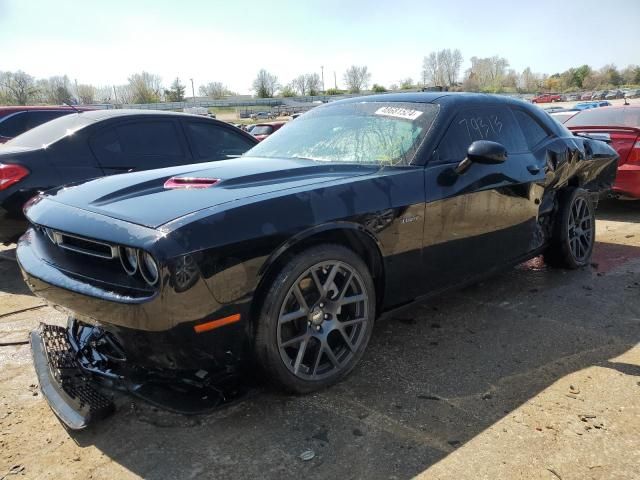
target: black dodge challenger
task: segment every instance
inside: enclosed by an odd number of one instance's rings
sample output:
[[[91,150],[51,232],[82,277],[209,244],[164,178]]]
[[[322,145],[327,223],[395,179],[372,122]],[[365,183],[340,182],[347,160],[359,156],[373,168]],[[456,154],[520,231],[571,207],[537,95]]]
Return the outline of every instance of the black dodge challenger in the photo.
[[[420,93],[379,95],[334,102],[310,111],[237,159],[112,176],[44,193],[31,200],[24,210],[32,225],[17,246],[17,257],[25,279],[32,291],[69,315],[68,328],[45,325],[31,335],[32,352],[42,388],[56,414],[71,428],[80,428],[111,409],[105,386],[119,388],[178,411],[200,411],[207,393],[248,363],[258,366],[272,383],[299,394],[331,385],[349,373],[363,355],[377,318],[389,311],[453,287],[466,284],[542,253],[549,265],[577,268],[588,264],[594,246],[596,206],[599,192],[609,189],[615,177],[618,156],[605,142],[573,135],[536,106],[504,97],[476,94]],[[196,390],[195,400],[175,400],[180,393]]]

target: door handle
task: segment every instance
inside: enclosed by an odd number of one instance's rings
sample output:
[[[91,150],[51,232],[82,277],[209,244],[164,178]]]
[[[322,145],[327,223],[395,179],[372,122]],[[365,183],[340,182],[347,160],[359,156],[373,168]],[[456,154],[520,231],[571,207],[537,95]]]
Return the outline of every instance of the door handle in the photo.
[[[533,175],[535,175],[539,173],[541,169],[540,168],[539,166],[535,165],[529,165],[525,168]]]

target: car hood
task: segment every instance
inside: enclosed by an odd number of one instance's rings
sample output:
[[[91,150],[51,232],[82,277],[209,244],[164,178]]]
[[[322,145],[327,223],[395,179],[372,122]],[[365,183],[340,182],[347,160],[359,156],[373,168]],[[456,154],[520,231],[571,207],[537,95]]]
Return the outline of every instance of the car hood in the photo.
[[[206,208],[288,189],[336,181],[346,178],[374,173],[378,170],[378,166],[320,162],[304,159],[285,159],[250,157],[175,167],[109,176],[76,185],[69,185],[46,192],[43,196],[49,200],[148,227],[155,228],[180,217]],[[165,188],[165,182],[174,177],[178,178],[220,179],[217,183],[206,188]]]

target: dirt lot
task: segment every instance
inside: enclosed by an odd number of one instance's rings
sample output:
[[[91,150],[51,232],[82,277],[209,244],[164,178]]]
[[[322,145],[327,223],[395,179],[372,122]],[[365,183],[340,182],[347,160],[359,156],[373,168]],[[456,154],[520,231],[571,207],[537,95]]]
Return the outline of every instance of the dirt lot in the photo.
[[[409,478],[415,476],[425,479],[640,479],[640,207],[640,202],[603,204],[598,212],[598,239],[592,267],[577,271],[548,270],[538,259],[478,285],[430,301],[385,322],[379,322],[364,361],[345,382],[321,393],[297,397],[262,391],[240,403],[207,416],[185,417],[159,412],[141,402],[122,397],[116,415],[83,433],[67,433],[54,416],[39,393],[27,345],[0,346],[0,478],[128,479],[133,478]],[[10,245],[0,255],[0,342],[22,341],[39,321],[64,322],[61,315],[31,296],[21,281]],[[315,457],[304,462],[299,455],[310,448]]]

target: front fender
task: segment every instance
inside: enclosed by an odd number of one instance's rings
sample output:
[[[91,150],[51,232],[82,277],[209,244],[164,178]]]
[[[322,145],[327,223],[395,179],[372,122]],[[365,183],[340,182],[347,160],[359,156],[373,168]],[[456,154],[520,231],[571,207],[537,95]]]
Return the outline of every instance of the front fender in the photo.
[[[313,238],[332,232],[342,234],[350,232],[358,236],[363,236],[369,240],[371,244],[376,246],[378,256],[382,259],[382,246],[379,240],[373,232],[360,223],[345,221],[336,221],[314,226],[298,233],[284,242],[277,248],[273,252],[265,261],[258,272],[261,278],[284,254],[297,246],[301,245]]]

